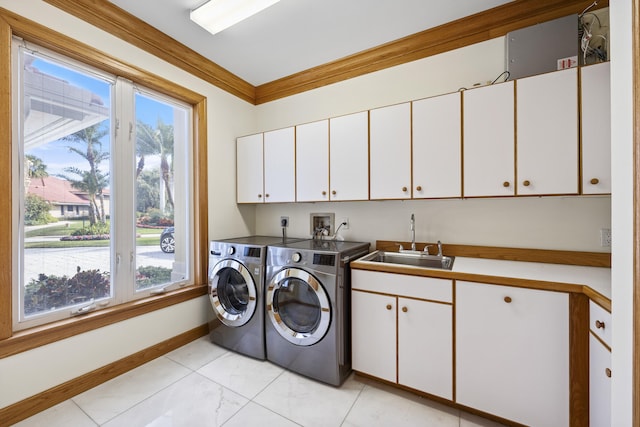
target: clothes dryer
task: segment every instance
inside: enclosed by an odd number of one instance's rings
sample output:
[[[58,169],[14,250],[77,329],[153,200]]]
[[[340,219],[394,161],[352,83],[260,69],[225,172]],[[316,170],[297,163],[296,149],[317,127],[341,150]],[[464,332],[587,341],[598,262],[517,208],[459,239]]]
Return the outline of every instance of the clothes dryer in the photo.
[[[266,359],[264,332],[264,299],[265,264],[268,244],[283,243],[283,237],[261,236],[249,236],[210,242],[208,295],[216,317],[210,324],[210,338],[213,343],[245,355],[262,360]],[[300,239],[287,239],[288,242]]]
[[[340,241],[309,240],[269,246],[267,260],[266,310],[265,331],[267,359],[287,369],[328,384],[339,386],[346,378],[351,370],[350,301],[350,261],[369,253],[369,243]]]

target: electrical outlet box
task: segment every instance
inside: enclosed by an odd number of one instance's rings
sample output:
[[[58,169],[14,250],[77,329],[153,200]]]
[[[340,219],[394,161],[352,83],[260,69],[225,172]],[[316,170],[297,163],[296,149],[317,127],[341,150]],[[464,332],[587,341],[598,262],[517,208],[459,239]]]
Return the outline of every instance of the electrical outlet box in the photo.
[[[604,228],[600,230],[600,234],[601,246],[604,247],[611,247],[611,229],[607,228]]]
[[[310,230],[311,236],[328,236],[332,235],[335,231],[335,213],[310,213]]]
[[[289,226],[289,217],[287,216],[281,216],[280,219],[280,226],[284,228]]]

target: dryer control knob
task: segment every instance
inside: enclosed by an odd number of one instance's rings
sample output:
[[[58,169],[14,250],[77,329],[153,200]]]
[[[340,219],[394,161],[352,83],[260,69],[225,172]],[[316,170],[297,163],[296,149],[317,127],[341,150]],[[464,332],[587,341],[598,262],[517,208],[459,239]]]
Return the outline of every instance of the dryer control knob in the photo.
[[[297,252],[293,254],[292,257],[293,262],[297,262],[296,263],[301,261],[302,257],[300,253]]]
[[[235,247],[231,246],[227,249],[228,256],[229,255],[233,255],[236,251]]]

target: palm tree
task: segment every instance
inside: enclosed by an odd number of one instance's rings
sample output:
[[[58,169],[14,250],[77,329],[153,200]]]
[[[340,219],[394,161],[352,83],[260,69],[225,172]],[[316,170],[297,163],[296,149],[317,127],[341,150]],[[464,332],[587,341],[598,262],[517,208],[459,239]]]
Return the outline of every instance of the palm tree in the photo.
[[[164,184],[167,203],[172,213],[174,209],[174,202],[172,194],[171,184],[173,173],[174,130],[172,125],[165,124],[160,118],[155,129],[146,123],[140,122],[137,123],[136,143],[136,150],[139,157],[137,174],[139,174],[144,166],[144,155],[160,155],[160,162],[161,176]]]
[[[40,179],[43,186],[45,185],[44,178],[49,176],[47,170],[47,165],[43,163],[42,159],[34,155],[26,154],[25,156],[28,165],[27,172],[28,177],[32,179]]]
[[[106,214],[104,208],[104,189],[108,187],[109,183],[109,174],[100,171],[99,166],[102,161],[109,159],[109,152],[102,152],[102,144],[101,139],[109,133],[108,129],[100,123],[88,127],[65,137],[64,139],[75,143],[86,144],[82,149],[72,146],[68,146],[68,150],[77,154],[84,158],[89,164],[89,170],[85,171],[75,167],[70,167],[64,168],[65,172],[73,174],[79,177],[79,179],[72,179],[64,175],[60,176],[70,181],[73,187],[88,194],[89,200],[89,218],[92,225],[99,221],[104,223],[106,220]],[[96,201],[96,195],[100,200],[100,208]]]

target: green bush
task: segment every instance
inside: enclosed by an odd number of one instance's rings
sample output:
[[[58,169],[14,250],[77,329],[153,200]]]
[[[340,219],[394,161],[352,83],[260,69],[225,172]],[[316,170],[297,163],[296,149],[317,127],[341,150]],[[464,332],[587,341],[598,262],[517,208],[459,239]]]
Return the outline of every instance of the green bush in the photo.
[[[157,285],[171,282],[171,274],[172,270],[168,268],[155,266],[142,266],[137,269],[136,280],[137,288],[139,289]]]
[[[78,272],[72,277],[40,274],[38,279],[32,279],[25,287],[24,307],[25,315],[37,313],[70,306],[94,299],[109,297],[111,290],[109,273],[96,270],[81,271],[78,266]]]
[[[74,231],[71,235],[74,236],[82,236],[103,235],[108,235],[110,232],[110,227],[108,223],[103,222],[99,222],[94,224],[80,228]]]
[[[138,222],[141,225],[154,226],[158,226],[165,227],[174,225],[174,223],[172,215],[167,215],[163,214],[161,210],[156,208],[149,208],[145,214],[139,217]]]
[[[51,204],[40,196],[33,194],[27,194],[25,198],[25,225],[42,225],[54,222],[58,220],[50,214]]]

